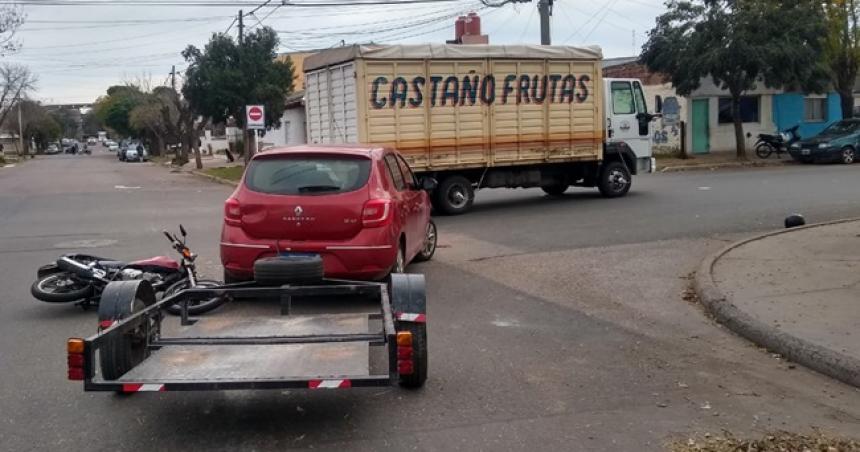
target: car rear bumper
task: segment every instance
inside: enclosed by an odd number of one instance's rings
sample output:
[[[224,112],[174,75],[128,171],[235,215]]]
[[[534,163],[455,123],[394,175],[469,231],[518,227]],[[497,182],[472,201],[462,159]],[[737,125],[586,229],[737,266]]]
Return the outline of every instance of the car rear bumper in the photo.
[[[294,241],[257,239],[249,238],[240,227],[225,225],[222,230],[220,249],[222,264],[229,275],[237,279],[251,279],[253,275],[253,266],[255,261],[262,258],[274,256],[280,253],[310,253],[319,254],[323,260],[325,276],[331,278],[366,280],[378,280],[386,277],[395,262],[398,248],[396,239],[387,239],[387,229],[370,229],[364,230],[351,240],[346,242]]]

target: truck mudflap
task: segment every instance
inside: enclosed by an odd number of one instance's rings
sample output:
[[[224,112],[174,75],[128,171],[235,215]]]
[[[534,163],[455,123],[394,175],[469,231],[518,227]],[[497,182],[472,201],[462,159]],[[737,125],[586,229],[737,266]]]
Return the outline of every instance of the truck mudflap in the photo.
[[[86,339],[72,338],[67,342],[69,379],[83,381],[84,391],[143,392],[250,389],[338,389],[400,385],[410,387],[420,386],[426,377],[426,300],[424,277],[419,275],[394,275],[391,285],[354,281],[326,280],[314,285],[263,287],[248,283],[185,290],[150,305],[130,302],[140,294],[124,287],[104,291],[116,298],[124,294],[134,308],[100,325],[99,333]],[[225,295],[230,300],[254,299],[287,302],[292,299],[329,307],[328,301],[354,307],[346,310],[302,315],[260,316],[216,316],[183,320],[177,328],[171,328],[169,338],[162,330],[163,310],[167,305],[184,304],[190,299]],[[147,347],[142,360],[132,360],[130,368],[119,368],[105,374],[100,354],[109,346]],[[368,304],[370,311],[355,312],[353,301]],[[391,307],[396,304],[400,317],[396,321]],[[411,325],[420,325],[420,330],[411,331]],[[121,357],[124,350],[113,350]]]

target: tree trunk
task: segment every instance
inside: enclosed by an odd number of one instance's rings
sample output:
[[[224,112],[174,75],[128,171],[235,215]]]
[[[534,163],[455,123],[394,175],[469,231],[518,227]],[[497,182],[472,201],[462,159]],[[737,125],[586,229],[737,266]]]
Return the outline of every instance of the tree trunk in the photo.
[[[251,149],[251,144],[250,135],[248,129],[244,127],[243,132],[243,146],[244,148],[243,153],[246,167],[253,155]]]
[[[848,91],[839,90],[838,93],[840,97],[840,102],[842,117],[842,119],[848,119],[853,117],[854,104],[854,100],[853,93],[851,89],[847,90]]]
[[[160,156],[165,155],[165,151],[164,138],[161,134],[156,134],[156,148],[154,152],[155,155]]]
[[[745,145],[745,140],[743,130],[743,120],[741,116],[740,105],[741,96],[738,94],[732,94],[732,115],[735,132],[736,144],[736,156],[738,160],[746,160]]]

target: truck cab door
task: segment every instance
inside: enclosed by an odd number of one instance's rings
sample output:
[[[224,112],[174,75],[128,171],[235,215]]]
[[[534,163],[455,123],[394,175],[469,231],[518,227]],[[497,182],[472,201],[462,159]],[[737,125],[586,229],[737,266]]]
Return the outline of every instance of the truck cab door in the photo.
[[[650,134],[650,123],[653,116],[648,113],[643,90],[640,81],[633,79],[606,79],[608,104],[607,109],[607,142],[624,142],[631,148],[638,158],[646,158],[651,157]]]

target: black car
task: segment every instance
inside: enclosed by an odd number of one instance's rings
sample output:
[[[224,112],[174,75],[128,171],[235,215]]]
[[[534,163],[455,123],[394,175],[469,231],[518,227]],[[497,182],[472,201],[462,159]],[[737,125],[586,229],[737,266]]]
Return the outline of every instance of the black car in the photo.
[[[860,119],[844,119],[830,125],[817,135],[791,145],[789,153],[795,160],[806,163],[819,162],[832,162],[848,164],[854,163],[857,159],[860,148]]]

